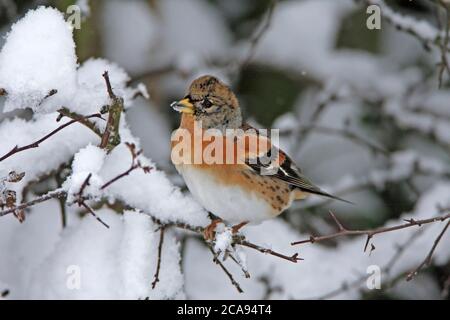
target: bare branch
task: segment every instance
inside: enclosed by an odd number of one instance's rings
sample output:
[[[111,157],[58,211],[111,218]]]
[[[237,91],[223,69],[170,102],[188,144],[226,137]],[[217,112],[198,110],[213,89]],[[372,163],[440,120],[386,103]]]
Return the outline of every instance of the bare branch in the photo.
[[[89,186],[89,182],[92,176],[92,173],[89,173],[83,182],[78,193],[78,199],[82,199],[83,198],[83,194],[86,187]]]
[[[150,172],[153,168],[148,166],[142,166],[141,161],[137,160],[138,156],[142,153],[142,150],[140,150],[136,151],[136,147],[134,144],[126,143],[126,144],[130,151],[132,156],[132,160],[131,165],[129,169],[113,178],[100,187],[100,191],[105,189],[118,180],[128,175],[133,171],[138,168],[141,168],[146,173]]]
[[[241,269],[243,273],[246,278],[250,278],[251,277],[250,274],[247,269],[241,262],[240,260],[235,257],[234,256],[231,251],[227,250],[225,253],[225,256],[230,257],[232,261],[236,263]]]
[[[107,224],[99,217],[97,215],[93,210],[93,209],[88,206],[84,201],[82,201],[78,204],[83,207],[98,221],[107,228],[109,229],[110,228],[108,224]]]
[[[7,210],[0,211],[0,216],[4,216],[8,214],[12,213],[17,210],[22,210],[31,207],[35,205],[49,200],[67,196],[67,195],[66,191],[61,188],[50,192],[42,196],[36,198],[32,200],[12,208],[8,208]]]
[[[424,266],[429,266],[431,263],[433,255],[437,246],[446,232],[450,225],[450,220],[449,220],[441,232],[435,240],[432,247],[429,252],[428,254],[419,266],[408,274],[407,277],[407,281],[409,281],[413,279],[420,271]]]
[[[372,237],[377,234],[385,233],[412,227],[415,226],[420,226],[440,221],[444,221],[450,219],[450,212],[445,215],[437,216],[430,218],[421,220],[407,219],[406,223],[389,227],[382,227],[374,229],[362,230],[349,230],[345,228],[335,233],[329,235],[321,236],[312,236],[308,239],[295,242],[291,243],[291,245],[298,245],[308,243],[312,243],[321,242],[327,240],[333,239],[344,236],[359,235],[366,235],[367,239],[365,245],[364,251],[366,250],[369,242]],[[342,224],[339,223],[338,227],[342,227]],[[337,218],[330,212],[335,219]]]
[[[85,201],[86,200],[83,196],[84,191],[87,186],[89,186],[89,182],[92,176],[92,172],[91,174],[90,172],[82,184],[78,193],[78,197],[75,201],[80,207],[84,207],[93,217],[107,228],[109,229],[109,225],[108,225],[102,220],[97,216],[93,209],[88,206]]]
[[[244,239],[236,241],[236,244],[238,244],[258,251],[262,253],[272,255],[291,262],[296,263],[300,261],[304,259],[298,257],[298,253],[293,254],[292,256],[288,256],[277,252],[267,248],[262,247],[258,245],[252,243]]]
[[[102,76],[104,77],[107,89],[108,94],[110,98],[111,99],[113,100],[117,98],[112,89],[112,87],[109,76],[108,71],[105,71]]]
[[[74,120],[77,120],[84,125],[90,129],[100,137],[102,137],[102,134],[95,124],[87,119],[87,118],[81,115],[71,111],[67,108],[61,108],[61,109],[57,111],[59,112],[61,116],[65,116],[70,118]],[[58,122],[62,119],[58,118],[57,120]]]
[[[81,119],[74,119],[60,126],[51,132],[40,139],[32,143],[25,146],[20,147],[16,145],[15,147],[10,150],[10,151],[0,158],[0,162],[15,154],[23,151],[26,150],[39,147],[40,144],[54,135],[65,128],[75,123],[80,122],[81,122]],[[84,118],[84,119],[95,118],[102,118],[101,114],[97,113],[95,114],[89,115],[85,117]]]
[[[384,267],[380,270],[388,275],[393,267],[399,260],[408,247],[411,246],[418,237],[418,236],[422,234],[423,229],[419,229],[415,232],[402,244],[397,246],[395,252]],[[350,282],[342,282],[341,286],[321,296],[312,298],[308,298],[308,300],[314,299],[315,300],[321,300],[330,299],[340,294],[359,287],[367,281],[367,274],[365,274]],[[390,288],[395,284],[390,280],[390,285],[383,285],[383,290]]]
[[[156,270],[154,275],[154,279],[152,283],[152,289],[155,289],[157,283],[160,281],[159,276],[161,264],[162,256],[162,252],[164,237],[165,230],[165,226],[163,224],[160,228],[160,235],[158,249],[158,254],[157,265]]]
[[[240,286],[238,282],[235,280],[233,276],[224,265],[217,257],[216,252],[215,254],[214,250],[210,244],[208,244],[208,247],[211,252],[213,256],[213,262],[214,262],[219,265],[221,269],[222,269],[229,279],[234,287],[236,288],[239,293],[243,293],[243,291]]]

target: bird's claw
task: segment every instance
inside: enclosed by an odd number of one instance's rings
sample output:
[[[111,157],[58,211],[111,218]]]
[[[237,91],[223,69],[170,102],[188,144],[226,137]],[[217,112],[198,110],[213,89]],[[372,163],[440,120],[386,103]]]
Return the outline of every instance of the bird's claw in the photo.
[[[218,224],[223,222],[222,219],[214,219],[208,226],[204,228],[203,235],[205,240],[210,241],[214,240],[215,236],[215,231]]]

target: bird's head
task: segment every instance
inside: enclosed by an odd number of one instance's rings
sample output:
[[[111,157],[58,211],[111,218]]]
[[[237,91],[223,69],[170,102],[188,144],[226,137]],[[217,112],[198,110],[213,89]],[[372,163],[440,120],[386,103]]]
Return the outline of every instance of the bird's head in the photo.
[[[173,109],[182,113],[186,116],[193,116],[196,121],[201,121],[203,128],[207,129],[212,128],[216,128],[221,130],[229,128],[239,128],[242,124],[242,117],[238,101],[236,97],[229,87],[213,76],[205,75],[194,80],[189,87],[187,95],[182,100],[172,103],[171,106]]]

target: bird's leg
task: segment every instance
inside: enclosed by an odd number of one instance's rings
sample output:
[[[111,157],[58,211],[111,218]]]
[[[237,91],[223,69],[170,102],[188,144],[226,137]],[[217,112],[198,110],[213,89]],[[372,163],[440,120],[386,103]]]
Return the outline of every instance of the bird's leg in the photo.
[[[218,224],[223,222],[222,219],[218,218],[217,218],[213,220],[212,221],[207,227],[206,226],[203,232],[203,237],[204,235],[205,240],[214,240],[215,230]]]
[[[233,226],[232,229],[232,233],[234,234],[238,233],[239,230],[243,227],[249,223],[249,221],[246,221],[242,222],[238,224]]]

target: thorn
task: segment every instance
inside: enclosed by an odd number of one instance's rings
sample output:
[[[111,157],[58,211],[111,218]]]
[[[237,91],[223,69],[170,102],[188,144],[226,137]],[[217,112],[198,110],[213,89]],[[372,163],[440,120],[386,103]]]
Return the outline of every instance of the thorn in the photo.
[[[368,251],[367,250],[368,245],[370,240],[372,237],[372,235],[368,235],[367,238],[364,248],[364,252]]]

